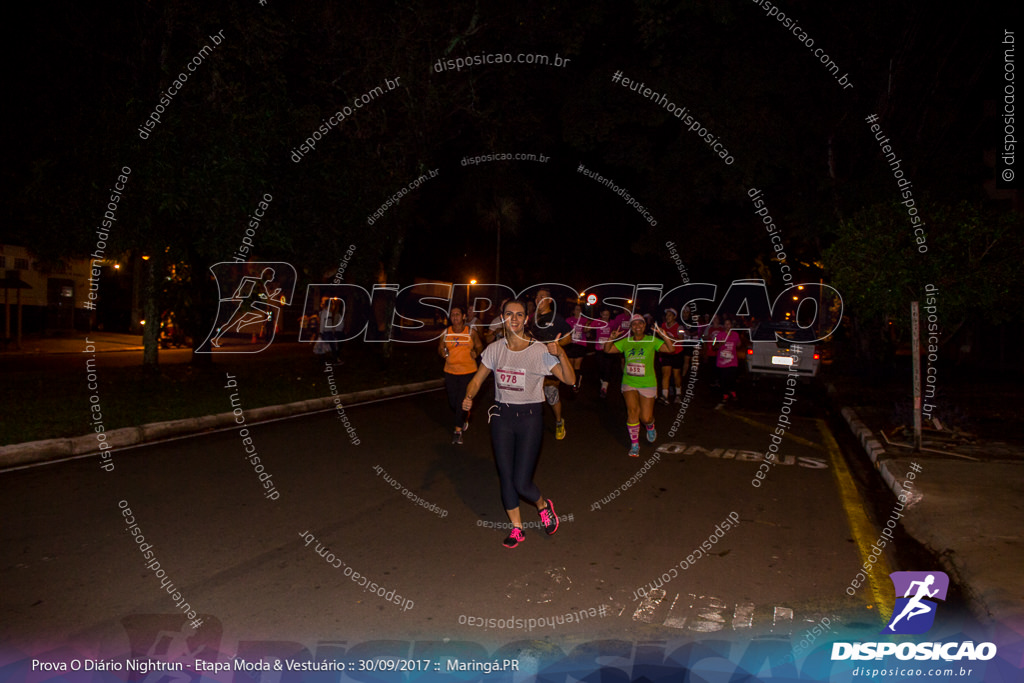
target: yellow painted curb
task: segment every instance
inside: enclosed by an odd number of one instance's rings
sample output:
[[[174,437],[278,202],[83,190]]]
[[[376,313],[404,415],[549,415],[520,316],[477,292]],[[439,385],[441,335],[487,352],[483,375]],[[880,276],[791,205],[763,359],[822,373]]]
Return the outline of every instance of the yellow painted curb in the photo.
[[[869,520],[857,488],[840,452],[838,445],[823,419],[817,419],[816,423],[825,443],[839,491],[842,505],[847,517],[850,529],[858,549],[862,564],[858,571],[864,566],[869,567],[870,571],[865,571],[880,623],[888,619],[894,610],[895,599],[888,578],[891,570],[883,553],[872,566],[868,558],[872,556],[870,549],[877,535],[874,525]]]

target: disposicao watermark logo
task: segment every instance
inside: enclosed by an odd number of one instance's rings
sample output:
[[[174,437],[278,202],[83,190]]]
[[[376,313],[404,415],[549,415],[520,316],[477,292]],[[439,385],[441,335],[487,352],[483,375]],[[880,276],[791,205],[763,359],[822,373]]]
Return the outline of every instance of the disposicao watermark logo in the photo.
[[[257,353],[269,347],[273,341],[280,322],[281,308],[290,304],[293,300],[297,277],[294,267],[285,262],[261,262],[247,263],[221,262],[209,267],[220,291],[217,318],[206,340],[196,349],[194,353]],[[251,337],[251,344],[239,343],[247,337]]]
[[[941,571],[925,572],[906,571],[890,573],[890,579],[894,586],[896,598],[894,610],[890,621],[881,634],[923,634],[932,627],[938,605],[933,599],[945,601],[949,583],[948,575]]]
[[[949,585],[949,576],[942,571],[905,571],[891,573],[890,578],[894,587],[896,598],[892,616],[880,635],[914,635],[926,633],[933,626],[938,606],[936,600],[945,601]],[[900,660],[934,660],[954,661],[964,659],[972,661],[993,659],[997,653],[997,647],[991,641],[975,645],[972,641],[954,642],[915,642],[835,642],[832,647],[831,660],[880,660],[888,656],[895,656]]]

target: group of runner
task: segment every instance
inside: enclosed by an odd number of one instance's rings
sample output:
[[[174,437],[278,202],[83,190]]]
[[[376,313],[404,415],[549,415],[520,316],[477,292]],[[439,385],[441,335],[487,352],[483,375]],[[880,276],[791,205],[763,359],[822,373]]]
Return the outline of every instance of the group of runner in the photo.
[[[549,290],[540,288],[532,301],[517,299],[502,302],[499,315],[485,329],[483,338],[468,321],[461,305],[450,310],[450,323],[439,341],[438,352],[445,360],[444,375],[449,404],[454,414],[453,444],[462,444],[473,404],[490,374],[494,374],[494,404],[488,412],[493,450],[499,475],[502,501],[513,529],[503,544],[512,549],[525,539],[519,504],[522,497],[536,504],[545,533],[554,534],[560,524],[552,501],[542,495],[533,482],[543,431],[543,408],[545,401],[554,411],[556,440],[564,439],[566,434],[559,387],[562,382],[579,392],[583,358],[590,353],[596,354],[601,398],[605,398],[616,366],[621,368],[621,389],[627,409],[626,427],[630,442],[629,456],[639,457],[641,423],[648,442],[654,443],[657,435],[653,412],[659,384],[655,366],[656,353],[663,356],[661,376],[661,403],[670,404],[670,383],[674,380],[677,402],[681,402],[682,376],[688,371],[691,358],[683,349],[708,340],[722,392],[722,403],[735,398],[735,379],[741,340],[728,321],[722,326],[713,321],[703,336],[680,322],[675,308],[664,310],[664,328],[643,315],[623,313],[612,319],[610,309],[602,309],[597,320],[585,317],[577,304],[567,320],[557,313]]]

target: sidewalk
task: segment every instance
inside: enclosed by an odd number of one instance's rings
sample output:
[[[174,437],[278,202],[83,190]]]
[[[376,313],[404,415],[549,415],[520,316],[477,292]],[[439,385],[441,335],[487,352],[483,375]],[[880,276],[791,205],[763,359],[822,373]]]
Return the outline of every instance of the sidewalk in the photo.
[[[1017,445],[978,438],[971,443],[954,443],[937,433],[926,435],[922,445],[926,449],[919,453],[888,443],[883,432],[888,420],[884,411],[876,407],[845,407],[843,396],[830,383],[829,394],[876,469],[895,496],[903,493],[908,501],[901,521],[906,531],[936,555],[945,571],[964,588],[976,617],[984,623],[995,623],[1024,634],[1024,583],[1021,578],[1024,561],[1024,539],[1021,534],[1024,518],[1024,448]]]

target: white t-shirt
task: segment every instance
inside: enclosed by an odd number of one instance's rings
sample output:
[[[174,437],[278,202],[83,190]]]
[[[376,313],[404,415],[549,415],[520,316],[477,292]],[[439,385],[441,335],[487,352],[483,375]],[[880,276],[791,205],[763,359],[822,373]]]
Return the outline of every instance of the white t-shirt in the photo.
[[[544,377],[551,374],[552,368],[559,363],[558,358],[547,351],[546,345],[535,340],[527,347],[519,351],[512,351],[503,339],[489,345],[482,354],[482,363],[494,373],[495,387],[495,400],[500,403],[517,404],[537,403],[544,401],[543,384]]]

